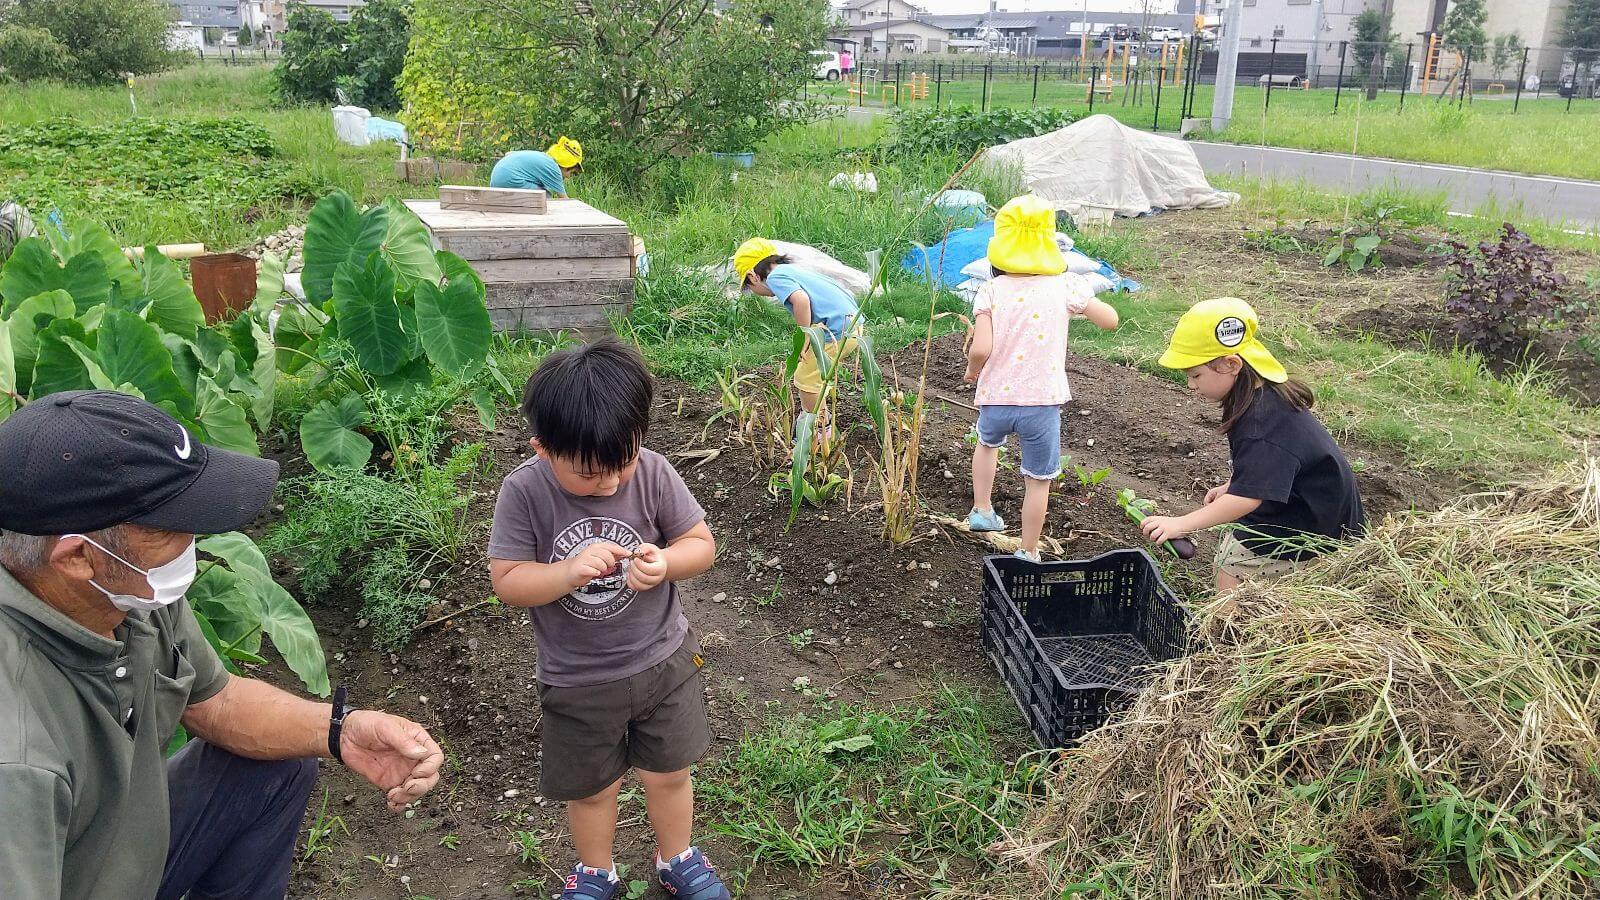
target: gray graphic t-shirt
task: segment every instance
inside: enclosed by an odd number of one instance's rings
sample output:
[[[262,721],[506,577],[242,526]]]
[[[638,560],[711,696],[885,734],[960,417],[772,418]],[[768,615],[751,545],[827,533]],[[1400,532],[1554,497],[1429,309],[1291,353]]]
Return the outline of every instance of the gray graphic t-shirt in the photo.
[[[579,497],[562,490],[546,462],[535,457],[517,467],[505,479],[496,505],[488,556],[500,560],[558,563],[601,540],[630,549],[647,542],[663,548],[705,519],[704,511],[670,463],[660,454],[642,449],[634,476],[610,497]],[[680,647],[688,629],[673,583],[667,581],[640,595],[626,586],[629,561],[623,561],[616,571],[531,612],[538,642],[538,680],[554,687],[568,687],[604,683],[625,678],[665,660]]]

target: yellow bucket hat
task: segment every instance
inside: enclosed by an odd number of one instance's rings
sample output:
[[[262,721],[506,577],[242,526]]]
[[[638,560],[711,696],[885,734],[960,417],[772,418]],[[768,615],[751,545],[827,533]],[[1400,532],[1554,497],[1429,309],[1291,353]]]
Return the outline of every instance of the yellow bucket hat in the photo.
[[[733,258],[734,270],[739,281],[742,285],[751,271],[763,260],[778,253],[774,244],[769,240],[762,238],[751,238],[740,245]]]
[[[1067,271],[1066,262],[1055,240],[1055,210],[1044,201],[1032,195],[1024,195],[1007,202],[996,215],[994,237],[988,242],[987,257],[991,265],[1007,273],[1039,275],[1054,275]]]
[[[578,141],[566,136],[562,136],[548,148],[547,153],[561,168],[575,168],[583,163],[583,147]]]
[[[1184,370],[1236,353],[1263,378],[1274,383],[1284,383],[1288,377],[1286,370],[1258,338],[1259,320],[1253,308],[1243,300],[1235,298],[1217,298],[1197,303],[1181,317],[1175,328],[1167,349],[1157,362],[1163,367]]]

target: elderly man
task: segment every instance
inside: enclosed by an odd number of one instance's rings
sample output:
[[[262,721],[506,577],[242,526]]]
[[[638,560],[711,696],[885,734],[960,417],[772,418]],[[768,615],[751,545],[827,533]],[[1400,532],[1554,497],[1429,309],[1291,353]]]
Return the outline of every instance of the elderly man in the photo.
[[[258,680],[229,676],[183,597],[196,576],[195,535],[234,531],[251,521],[270,498],[277,478],[277,464],[201,444],[162,410],[134,397],[107,391],[71,391],[36,399],[0,425],[0,820],[0,893],[9,898],[283,898],[298,832],[320,757],[336,758],[384,791],[389,806],[398,811],[436,784],[444,755],[421,725],[385,713],[344,708],[339,690],[333,706],[301,699]],[[164,752],[180,720],[195,739],[168,761]]]

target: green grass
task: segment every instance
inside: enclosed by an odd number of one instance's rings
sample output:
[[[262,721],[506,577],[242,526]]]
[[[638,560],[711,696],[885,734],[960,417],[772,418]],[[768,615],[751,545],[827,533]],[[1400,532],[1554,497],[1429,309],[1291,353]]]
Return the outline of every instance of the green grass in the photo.
[[[317,196],[339,188],[368,203],[389,195],[408,197],[436,195],[434,188],[406,184],[394,178],[395,145],[386,143],[360,148],[343,145],[334,136],[327,108],[280,107],[270,93],[271,70],[266,67],[196,67],[138,80],[134,90],[140,116],[185,119],[236,117],[265,126],[276,145],[279,159],[291,169],[307,194]],[[68,219],[86,216],[100,221],[125,245],[202,242],[214,250],[237,249],[264,235],[304,221],[308,202],[295,198],[221,200],[210,204],[169,200],[120,204],[85,204],[77,198],[82,192],[114,192],[125,187],[101,171],[107,162],[102,154],[84,155],[62,166],[61,179],[76,190],[63,191],[59,204]],[[45,84],[23,86],[8,85],[0,94],[0,132],[64,117],[102,126],[133,117],[127,87],[90,88]],[[7,185],[29,174],[0,160],[0,197],[8,194]]]
[[[842,867],[869,878],[891,878],[900,873],[937,883],[951,865],[986,866],[989,846],[1002,836],[1001,827],[1015,823],[1033,766],[1028,759],[1015,763],[1031,742],[1013,704],[1002,691],[982,698],[964,689],[945,687],[923,703],[882,710],[839,703],[820,704],[814,712],[772,717],[764,727],[747,733],[732,750],[701,767],[696,787],[711,830],[738,839],[748,864],[775,864],[805,868]]]
[[[1407,96],[1402,109],[1399,92],[1385,93],[1369,103],[1361,91],[1344,90],[1335,111],[1335,90],[1273,90],[1269,109],[1264,88],[1246,86],[1236,89],[1233,124],[1215,139],[1236,143],[1259,144],[1600,180],[1600,153],[1595,152],[1595,135],[1600,129],[1600,101],[1574,101],[1570,107],[1559,98],[1523,99],[1514,115],[1511,97],[1479,97],[1461,108],[1433,97]],[[1182,89],[1168,84],[1162,88],[1158,120],[1154,85],[1145,85],[1139,92],[1116,85],[1110,98],[1097,97],[1093,109],[1141,129],[1178,130]],[[1084,83],[1042,76],[1036,98],[1031,73],[991,78],[988,90],[988,106],[1053,106],[1089,112]],[[981,105],[984,90],[980,74],[944,83],[939,96],[917,104]],[[841,85],[816,83],[809,90],[815,95],[860,104],[860,100],[846,97]],[[1199,85],[1193,107],[1201,118],[1209,118],[1214,87]],[[894,107],[893,83],[886,100],[876,89],[864,105]]]

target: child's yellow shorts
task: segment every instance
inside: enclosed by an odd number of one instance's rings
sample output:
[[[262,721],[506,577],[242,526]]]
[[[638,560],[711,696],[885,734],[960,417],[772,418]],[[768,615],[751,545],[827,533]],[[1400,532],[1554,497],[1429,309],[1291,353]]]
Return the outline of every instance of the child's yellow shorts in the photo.
[[[793,383],[798,390],[811,394],[821,393],[823,383],[818,362],[811,345],[808,340],[793,377]],[[838,365],[856,352],[858,345],[857,336],[852,335],[841,341],[830,342],[826,345],[825,351],[833,365]]]

